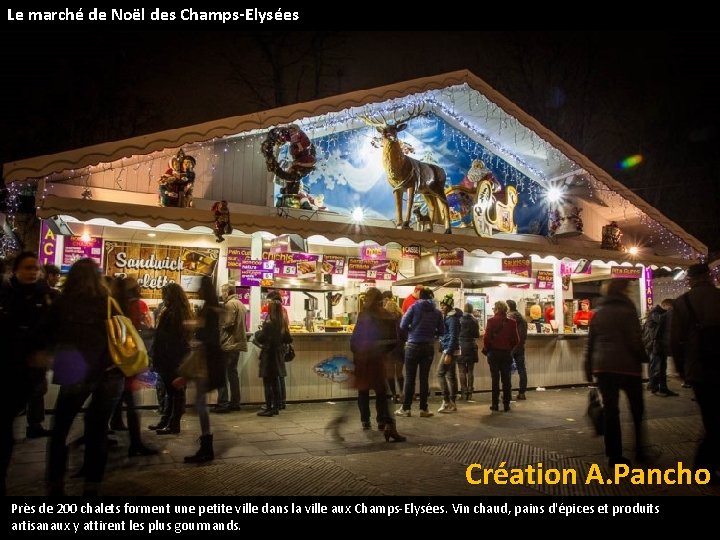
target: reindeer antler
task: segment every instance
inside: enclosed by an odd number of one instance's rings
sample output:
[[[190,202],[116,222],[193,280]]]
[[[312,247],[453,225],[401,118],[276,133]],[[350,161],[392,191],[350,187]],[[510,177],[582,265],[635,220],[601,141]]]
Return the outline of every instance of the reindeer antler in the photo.
[[[396,112],[393,113],[393,118],[395,125],[402,123],[406,123],[412,119],[421,116],[424,112],[424,104],[420,103],[415,103],[412,108],[408,111],[406,116],[399,120],[396,119]]]
[[[379,113],[360,115],[359,118],[368,126],[380,128],[385,128],[391,125],[396,126],[402,123],[405,123],[412,119],[422,115],[424,112],[424,104],[420,103],[415,103],[402,119],[398,120],[397,115],[398,109],[393,111],[391,120],[387,119],[384,114]]]
[[[368,115],[360,115],[359,118],[367,125],[373,127],[382,128],[386,128],[389,124],[387,120],[383,114],[379,113],[380,120],[377,120],[375,114],[371,115],[367,114]]]

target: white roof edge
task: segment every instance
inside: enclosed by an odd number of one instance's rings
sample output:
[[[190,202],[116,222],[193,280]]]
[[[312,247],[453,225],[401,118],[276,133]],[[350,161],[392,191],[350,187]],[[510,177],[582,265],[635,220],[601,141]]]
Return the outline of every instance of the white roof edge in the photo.
[[[483,80],[466,69],[405,81],[371,89],[355,91],[308,102],[295,104],[259,112],[217,120],[180,128],[162,131],[133,138],[109,142],[50,155],[41,156],[3,164],[3,174],[6,182],[10,182],[42,177],[61,170],[75,169],[137,155],[204,141],[297,120],[303,118],[403,97],[412,94],[462,84],[466,84],[483,95],[540,137],[552,145],[603,183],[702,255],[708,255],[707,246],[619,182],[602,169]]]

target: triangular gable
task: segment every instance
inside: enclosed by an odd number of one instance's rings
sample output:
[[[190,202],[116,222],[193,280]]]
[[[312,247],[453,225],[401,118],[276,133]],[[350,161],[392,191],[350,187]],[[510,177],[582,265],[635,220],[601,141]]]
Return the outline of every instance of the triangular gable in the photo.
[[[228,118],[184,128],[169,130],[148,135],[5,164],[4,173],[7,182],[43,177],[62,170],[76,169],[125,158],[132,163],[132,157],[218,138],[259,133],[274,125],[299,121],[304,126],[337,115],[348,120],[348,112],[355,108],[372,109],[393,100],[420,95],[423,100],[434,99],[435,111],[488,149],[537,182],[550,182],[577,173],[585,176],[593,189],[604,194],[615,207],[618,198],[626,208],[629,204],[641,214],[640,220],[650,227],[662,227],[697,252],[707,254],[706,246],[639,197],[483,81],[468,71],[463,70],[431,77],[426,77],[369,90],[363,90],[252,114]],[[689,249],[684,256],[693,256]]]

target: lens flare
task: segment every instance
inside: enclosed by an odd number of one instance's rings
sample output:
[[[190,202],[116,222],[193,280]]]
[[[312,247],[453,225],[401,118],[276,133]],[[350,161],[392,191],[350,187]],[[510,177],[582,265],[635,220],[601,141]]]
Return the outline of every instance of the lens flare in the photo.
[[[639,154],[635,154],[625,158],[619,163],[619,167],[624,170],[630,169],[635,167],[643,161],[643,157]]]

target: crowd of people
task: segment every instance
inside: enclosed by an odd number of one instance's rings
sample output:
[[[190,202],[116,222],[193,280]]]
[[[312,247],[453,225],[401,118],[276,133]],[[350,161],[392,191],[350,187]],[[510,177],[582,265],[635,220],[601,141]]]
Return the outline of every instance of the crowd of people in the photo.
[[[693,387],[695,399],[700,409],[705,435],[697,450],[694,462],[695,469],[708,469],[712,484],[720,483],[720,407],[715,397],[719,389],[720,365],[717,361],[717,350],[714,342],[720,333],[720,291],[712,282],[708,265],[700,262],[688,268],[689,291],[674,300],[666,299],[651,311],[643,328],[640,323],[638,312],[630,296],[629,279],[611,279],[604,284],[602,300],[590,320],[585,362],[587,381],[597,384],[601,395],[604,414],[603,430],[606,455],[610,465],[630,465],[634,462],[623,454],[619,404],[619,397],[621,389],[627,397],[633,422],[635,445],[635,463],[651,462],[654,456],[648,455],[644,421],[644,402],[642,382],[642,363],[649,363],[649,381],[647,389],[655,396],[672,397],[679,395],[667,388],[667,355],[672,354],[678,372],[685,381],[684,386]]]
[[[6,374],[13,383],[2,392],[2,454],[3,491],[14,444],[14,421],[25,410],[27,438],[48,437],[47,487],[49,495],[63,495],[67,472],[68,436],[74,420],[87,401],[83,418],[84,465],[78,475],[84,477],[84,494],[96,495],[104,476],[109,444],[108,429],[129,431],[128,457],[154,455],[158,450],[144,443],[133,395],[138,386],[113,364],[108,348],[106,324],[109,298],[113,297],[138,330],[152,330],[149,350],[154,371],[158,373],[159,420],[148,428],[158,435],[178,435],[186,405],[186,386],[195,384],[195,408],[199,420],[200,446],[196,453],[185,458],[185,463],[204,463],[214,459],[213,437],[207,399],[210,390],[218,390],[217,414],[239,410],[241,405],[238,360],[247,347],[246,310],[229,284],[222,287],[220,304],[212,279],[203,277],[198,294],[202,305],[195,314],[184,290],[174,282],[162,287],[162,301],[153,318],[133,277],[105,279],[92,259],[77,260],[67,273],[61,292],[56,288],[60,272],[53,264],[40,269],[36,253],[22,252],[14,259],[10,279],[3,279],[0,291],[0,330],[7,349]],[[528,325],[512,300],[495,302],[483,333],[469,303],[456,309],[452,293],[444,296],[436,307],[433,290],[417,286],[400,307],[391,292],[368,288],[350,340],[361,427],[371,430],[371,392],[375,395],[375,422],[387,441],[402,442],[407,439],[398,432],[396,417],[410,417],[417,396],[420,418],[433,417],[428,404],[430,370],[437,351],[441,355],[436,374],[444,399],[437,413],[455,413],[459,401],[472,399],[476,363],[485,354],[491,377],[491,411],[510,411],[512,400],[511,370],[514,363],[520,376],[517,400],[526,399],[527,379],[524,348]],[[655,323],[652,344],[644,343],[637,309],[628,295],[628,280],[608,280],[600,303],[586,319],[589,330],[585,364],[588,381],[597,385],[603,400],[605,449],[610,465],[631,463],[622,450],[619,399],[621,389],[628,397],[635,430],[636,461],[647,461],[641,363],[650,362],[648,389],[655,395],[676,396],[667,386],[667,357],[671,352],[687,385],[693,388],[706,431],[696,457],[696,467],[707,467],[718,481],[720,415],[715,394],[719,373],[708,338],[720,327],[720,292],[711,282],[707,265],[701,264],[689,268],[691,290],[674,301],[665,300],[648,315]],[[285,360],[292,338],[280,295],[273,291],[266,298],[267,316],[252,340],[260,348],[258,369],[265,391],[265,403],[258,416],[275,417],[286,405]],[[59,391],[50,430],[43,425],[48,368]],[[401,405],[394,413],[389,409],[391,400]],[[127,427],[120,415],[124,403]],[[333,422],[336,429],[345,418]]]
[[[203,463],[214,459],[213,442],[207,403],[207,392],[218,389],[220,403],[217,412],[239,408],[240,399],[237,366],[240,351],[246,350],[245,311],[229,287],[224,290],[225,307],[220,305],[211,278],[202,278],[198,295],[203,306],[194,314],[185,292],[177,283],[169,283],[162,288],[162,300],[154,320],[140,294],[139,282],[131,277],[106,278],[92,259],[80,259],[70,267],[60,291],[56,287],[61,272],[55,265],[46,265],[41,272],[36,253],[22,252],[14,259],[9,278],[3,276],[0,292],[0,339],[7,348],[6,374],[14,381],[2,394],[2,436],[1,451],[3,492],[14,445],[14,422],[25,411],[28,438],[48,437],[46,478],[48,495],[64,495],[69,446],[68,438],[73,422],[84,407],[83,434],[74,444],[84,444],[84,464],[73,476],[84,478],[84,496],[97,495],[104,476],[109,446],[118,442],[108,436],[117,431],[128,431],[128,457],[149,456],[159,452],[143,441],[133,393],[139,388],[138,378],[124,376],[112,360],[108,346],[107,321],[113,300],[142,335],[152,334],[150,349],[154,370],[158,375],[160,421],[148,427],[159,435],[179,434],[186,403],[186,385],[192,381],[196,389],[195,407],[200,423],[200,449],[184,459],[186,463]],[[52,368],[52,382],[59,386],[50,430],[43,425],[45,409],[44,396],[47,390],[47,371]],[[183,369],[191,356],[201,359],[203,376],[183,376]],[[127,426],[121,414],[124,408]]]

